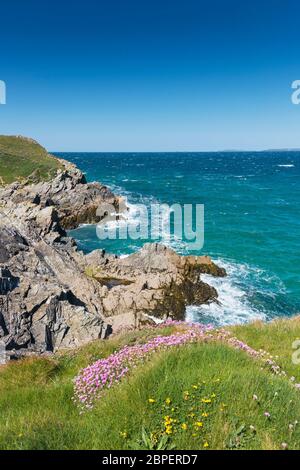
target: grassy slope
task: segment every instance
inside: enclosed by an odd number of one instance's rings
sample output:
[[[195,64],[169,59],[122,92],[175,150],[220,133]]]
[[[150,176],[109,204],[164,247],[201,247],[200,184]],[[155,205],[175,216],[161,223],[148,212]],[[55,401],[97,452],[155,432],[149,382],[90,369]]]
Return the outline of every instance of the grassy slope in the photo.
[[[247,325],[232,327],[233,332],[240,340],[244,341],[250,346],[257,350],[263,349],[275,356],[278,354],[279,358],[277,361],[282,368],[287,372],[289,376],[293,376],[296,378],[296,382],[300,383],[300,364],[293,364],[292,355],[297,351],[293,347],[293,342],[299,340],[300,340],[300,316],[298,316],[288,320],[277,320],[267,324],[261,322],[257,322]],[[297,347],[299,350],[300,343]]]
[[[60,166],[59,162],[48,154],[46,150],[37,143],[29,139],[11,136],[0,136],[0,185],[11,183],[17,180],[23,180],[28,178],[34,182],[47,180],[56,174],[57,170]]]
[[[98,341],[75,352],[64,354],[52,359],[32,359],[2,367],[0,374],[0,449],[115,449],[138,448],[143,425],[149,433],[159,433],[163,428],[164,415],[169,415],[178,421],[175,427],[178,431],[170,436],[170,443],[178,449],[202,449],[206,441],[211,449],[233,448],[239,443],[242,448],[259,449],[280,449],[282,442],[287,442],[290,448],[300,448],[300,424],[293,432],[289,431],[289,424],[300,421],[300,395],[286,379],[273,376],[268,372],[261,370],[260,364],[243,353],[219,344],[196,344],[156,355],[121,384],[109,392],[98,403],[93,411],[80,415],[71,400],[72,392],[72,379],[79,369],[100,357],[106,356],[126,343],[143,342],[156,333],[148,330],[132,333],[107,341]],[[277,362],[283,364],[289,373],[299,377],[298,366],[291,364],[291,342],[300,336],[300,320],[291,320],[263,326],[259,324],[235,328],[238,337],[248,340],[251,347],[263,346],[279,356]],[[200,398],[213,396],[211,405],[202,403]],[[194,421],[202,421],[204,426],[195,431]],[[159,334],[169,334],[174,327],[169,327]],[[270,421],[263,415],[266,410],[272,415]],[[190,392],[188,401],[183,399],[185,390]],[[252,400],[253,393],[259,397],[259,402]],[[245,426],[240,435],[236,432],[240,426]],[[156,399],[155,404],[147,402],[150,397]],[[165,404],[166,397],[172,400],[170,405]],[[187,424],[187,430],[180,429],[183,423]],[[256,432],[250,431],[250,426],[255,426]],[[209,413],[206,418],[201,413]],[[126,432],[127,438],[120,434]]]

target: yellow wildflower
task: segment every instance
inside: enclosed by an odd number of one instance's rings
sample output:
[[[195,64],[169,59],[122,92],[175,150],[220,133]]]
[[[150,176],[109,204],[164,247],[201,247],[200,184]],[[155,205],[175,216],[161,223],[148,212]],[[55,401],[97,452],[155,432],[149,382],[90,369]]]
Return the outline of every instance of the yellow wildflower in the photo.
[[[171,425],[167,425],[165,430],[166,434],[170,435],[170,433],[171,435],[173,431],[172,430],[172,426]]]
[[[175,420],[169,416],[165,416],[164,418],[165,424],[165,426],[170,426],[173,422],[177,421]]]
[[[203,412],[202,415],[202,417],[207,417],[210,415],[206,412]]]
[[[167,397],[165,401],[166,405],[170,405],[171,403],[171,398],[168,397],[168,399]]]
[[[199,427],[203,427],[203,423],[199,421],[197,421],[196,423],[195,421],[195,426],[201,428]]]
[[[208,442],[206,440],[203,444],[204,449],[205,448],[208,448],[209,446]]]
[[[187,424],[185,423],[184,422],[181,426],[182,429],[185,430],[187,429]]]
[[[211,399],[203,398],[202,397],[202,401],[201,399],[202,403],[209,404],[213,401]]]
[[[149,398],[148,401],[151,405],[152,404],[156,402],[156,400],[152,398]]]
[[[196,390],[198,389],[198,386],[197,385],[193,385],[192,388]]]

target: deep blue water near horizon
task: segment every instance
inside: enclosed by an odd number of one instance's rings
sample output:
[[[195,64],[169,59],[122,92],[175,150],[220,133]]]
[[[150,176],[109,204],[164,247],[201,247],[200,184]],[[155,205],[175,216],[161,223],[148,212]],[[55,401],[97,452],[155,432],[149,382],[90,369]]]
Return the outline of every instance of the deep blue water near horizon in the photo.
[[[191,254],[207,254],[227,269],[228,277],[224,279],[217,279],[207,276],[203,277],[218,289],[220,304],[187,308],[187,318],[203,322],[212,322],[219,325],[250,321],[257,318],[267,320],[280,316],[290,316],[300,311],[300,268],[299,264],[300,242],[300,152],[277,151],[272,152],[165,153],[55,153],[76,164],[85,174],[89,181],[99,181],[107,185],[116,193],[127,196],[129,204],[143,203],[149,205],[153,202],[168,203],[203,203],[205,207],[205,244],[202,250]],[[86,252],[99,248],[121,255],[130,253],[138,249],[144,242],[116,240],[101,241],[97,238],[95,226],[89,225],[71,231],[80,248]],[[182,254],[188,254],[186,243],[178,241],[170,245]]]

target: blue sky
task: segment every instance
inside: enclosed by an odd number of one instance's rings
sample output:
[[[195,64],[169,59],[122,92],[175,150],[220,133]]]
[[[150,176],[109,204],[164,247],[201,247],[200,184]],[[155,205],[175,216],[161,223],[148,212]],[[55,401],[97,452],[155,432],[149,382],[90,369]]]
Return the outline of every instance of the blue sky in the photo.
[[[1,3],[0,51],[0,80],[5,80],[7,87],[7,104],[0,107],[0,133],[28,135],[37,139],[51,151],[186,151],[232,149],[251,149],[300,147],[300,107],[291,103],[291,82],[300,78],[300,2],[292,0],[228,1],[109,0],[61,1],[11,0]]]

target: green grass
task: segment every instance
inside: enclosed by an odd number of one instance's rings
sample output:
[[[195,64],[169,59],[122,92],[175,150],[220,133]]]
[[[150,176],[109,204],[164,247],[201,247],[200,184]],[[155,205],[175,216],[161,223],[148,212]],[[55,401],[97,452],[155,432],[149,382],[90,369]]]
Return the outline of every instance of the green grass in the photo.
[[[298,346],[293,348],[293,343],[298,340],[300,340],[300,316],[298,316],[287,320],[283,319],[274,321],[268,324],[261,322],[257,322],[247,325],[239,326],[232,328],[233,333],[240,339],[244,341],[250,346],[257,350],[260,349],[264,349],[274,356],[278,356],[275,361],[291,376],[294,376],[299,384],[300,382],[300,354],[298,354],[299,364],[295,364],[292,359],[292,357],[300,348],[300,341]]]
[[[67,352],[48,359],[44,358],[29,359],[4,366],[0,371],[0,449],[116,449],[145,448],[141,438],[143,427],[154,444],[165,430],[165,415],[174,419],[168,445],[177,449],[202,449],[206,441],[211,449],[280,449],[283,442],[287,443],[290,449],[300,448],[300,424],[290,431],[289,425],[300,419],[300,393],[292,387],[288,380],[261,369],[261,363],[249,357],[245,353],[217,343],[188,345],[155,355],[120,384],[106,393],[93,410],[80,415],[71,399],[73,388],[72,379],[80,369],[100,357],[104,357],[126,344],[142,343],[157,334],[170,334],[175,327],[167,327],[160,331],[146,330],[128,333],[108,341],[97,341],[75,352]],[[251,346],[263,344],[272,348],[272,352],[279,355],[279,362],[287,365],[291,338],[298,334],[298,321],[283,321],[280,327],[274,324],[264,326],[256,325],[234,328],[240,338],[246,335]],[[271,420],[264,416],[265,410],[271,414]],[[202,403],[203,398],[209,399],[212,403]],[[253,400],[253,394],[257,395],[260,400]],[[296,366],[290,370],[296,375]],[[153,398],[155,402],[149,404],[149,398]],[[204,424],[196,427],[196,422]],[[182,429],[182,424],[186,425],[187,429]],[[282,327],[285,333],[279,333]]]
[[[53,177],[61,166],[58,160],[48,154],[46,150],[37,143],[29,139],[11,136],[0,136],[0,186],[2,185],[9,184],[15,181],[25,181],[32,182],[47,181]]]

